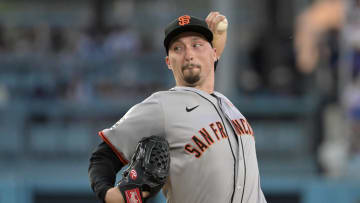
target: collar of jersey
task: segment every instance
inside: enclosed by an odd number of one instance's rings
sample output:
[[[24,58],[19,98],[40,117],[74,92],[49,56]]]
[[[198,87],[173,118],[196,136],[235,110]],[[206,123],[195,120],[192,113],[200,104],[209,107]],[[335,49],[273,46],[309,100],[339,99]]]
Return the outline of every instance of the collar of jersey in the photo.
[[[176,91],[188,91],[197,93],[213,102],[216,102],[216,99],[210,94],[202,90],[196,88],[183,86],[176,86],[172,88],[169,90]],[[223,97],[223,95],[215,91],[213,92],[216,96],[220,97]]]

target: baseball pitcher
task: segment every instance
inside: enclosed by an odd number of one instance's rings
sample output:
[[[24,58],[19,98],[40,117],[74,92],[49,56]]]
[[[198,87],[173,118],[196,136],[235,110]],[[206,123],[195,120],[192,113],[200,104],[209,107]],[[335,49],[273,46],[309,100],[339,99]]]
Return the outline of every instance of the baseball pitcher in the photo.
[[[144,202],[149,197],[155,194],[162,188],[168,203],[266,203],[260,184],[260,179],[256,154],[254,131],[247,120],[228,98],[214,90],[215,74],[216,65],[225,45],[226,39],[227,19],[218,12],[211,12],[205,20],[189,15],[180,16],[165,27],[164,46],[167,54],[165,61],[168,67],[172,71],[176,84],[171,90],[156,92],[142,102],[134,106],[116,123],[112,127],[102,130],[99,134],[103,141],[90,157],[89,175],[92,188],[102,202]],[[116,174],[126,163],[130,165],[123,175],[123,179],[114,187]]]

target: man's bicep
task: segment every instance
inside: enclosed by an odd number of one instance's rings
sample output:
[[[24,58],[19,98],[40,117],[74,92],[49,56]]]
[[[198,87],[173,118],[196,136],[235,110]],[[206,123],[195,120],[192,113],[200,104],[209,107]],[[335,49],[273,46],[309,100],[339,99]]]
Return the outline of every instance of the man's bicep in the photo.
[[[90,162],[93,163],[101,163],[106,162],[111,163],[112,168],[116,173],[121,170],[122,167],[126,165],[125,164],[121,162],[109,145],[103,141],[98,145],[92,153],[92,155],[90,158]]]

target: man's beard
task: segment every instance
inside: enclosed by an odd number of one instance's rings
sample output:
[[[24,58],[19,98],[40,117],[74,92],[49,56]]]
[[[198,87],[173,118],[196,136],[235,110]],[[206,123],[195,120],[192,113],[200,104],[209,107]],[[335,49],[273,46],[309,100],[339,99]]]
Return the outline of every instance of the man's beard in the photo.
[[[198,73],[194,73],[190,70],[187,71],[191,74],[184,74],[184,81],[191,85],[194,84],[200,80],[200,74]],[[182,67],[182,69],[184,73],[185,69],[187,69],[192,66],[196,67],[200,69],[201,67],[200,65],[196,64],[188,64]]]

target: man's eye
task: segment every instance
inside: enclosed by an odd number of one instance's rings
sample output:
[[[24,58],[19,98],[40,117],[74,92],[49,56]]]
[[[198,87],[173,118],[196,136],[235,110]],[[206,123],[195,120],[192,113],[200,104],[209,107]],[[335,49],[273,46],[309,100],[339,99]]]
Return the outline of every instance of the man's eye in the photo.
[[[180,51],[181,49],[181,47],[177,46],[176,46],[172,49],[175,51]]]
[[[197,43],[192,46],[197,47],[203,46],[199,43]]]

